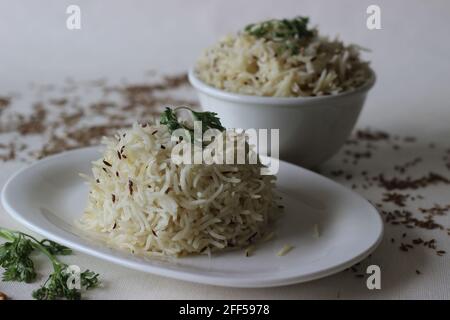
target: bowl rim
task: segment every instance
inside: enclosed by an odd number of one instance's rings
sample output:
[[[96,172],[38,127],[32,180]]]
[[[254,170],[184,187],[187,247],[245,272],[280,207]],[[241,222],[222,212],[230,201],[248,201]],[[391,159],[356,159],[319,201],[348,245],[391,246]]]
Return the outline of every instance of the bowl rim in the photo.
[[[374,85],[376,81],[376,74],[369,66],[370,77],[364,84],[356,88],[332,95],[317,96],[299,97],[279,97],[261,96],[238,94],[215,88],[205,83],[195,75],[195,68],[193,67],[188,70],[188,78],[191,85],[197,90],[203,93],[216,98],[232,102],[236,102],[252,104],[269,105],[298,105],[303,103],[320,102],[338,98],[341,98],[369,91]]]

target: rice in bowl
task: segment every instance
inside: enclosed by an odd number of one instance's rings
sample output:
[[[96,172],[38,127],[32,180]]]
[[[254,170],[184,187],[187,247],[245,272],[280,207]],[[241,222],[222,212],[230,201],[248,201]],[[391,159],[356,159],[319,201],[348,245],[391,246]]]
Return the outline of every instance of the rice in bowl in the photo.
[[[319,34],[317,29],[308,29],[308,18],[298,17],[290,20],[272,20],[250,25],[236,34],[227,36],[211,47],[205,50],[198,60],[195,67],[195,73],[198,78],[207,84],[216,88],[230,92],[248,95],[283,97],[316,96],[335,94],[356,88],[367,82],[371,75],[368,63],[360,59],[360,52],[361,48],[355,45],[345,45],[337,39],[332,40]]]

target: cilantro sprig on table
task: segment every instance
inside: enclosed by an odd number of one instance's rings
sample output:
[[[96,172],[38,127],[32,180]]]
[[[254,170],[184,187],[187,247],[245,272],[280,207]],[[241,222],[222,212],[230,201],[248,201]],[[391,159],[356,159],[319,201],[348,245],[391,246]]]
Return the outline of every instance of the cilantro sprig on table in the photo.
[[[14,281],[30,283],[36,280],[37,275],[33,261],[31,257],[34,252],[38,251],[46,256],[51,262],[53,267],[53,271],[43,285],[32,293],[33,298],[40,300],[68,299],[71,300],[81,299],[81,290],[74,288],[69,288],[68,281],[72,273],[68,269],[68,265],[60,261],[56,256],[65,255],[70,255],[72,250],[53,241],[46,239],[40,241],[33,237],[23,232],[9,230],[0,227],[0,237],[8,241],[0,245],[0,267],[4,268],[2,281]],[[81,289],[87,290],[97,287],[100,283],[98,277],[99,275],[89,270],[80,273],[80,279]]]

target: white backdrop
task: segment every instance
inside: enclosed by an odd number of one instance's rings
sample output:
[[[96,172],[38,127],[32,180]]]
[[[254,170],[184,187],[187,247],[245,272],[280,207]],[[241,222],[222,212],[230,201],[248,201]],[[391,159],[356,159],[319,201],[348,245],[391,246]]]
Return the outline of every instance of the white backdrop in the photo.
[[[0,95],[12,90],[24,93],[29,82],[56,83],[70,76],[79,80],[106,77],[110,79],[139,79],[145,71],[153,69],[161,73],[184,71],[192,65],[202,48],[212,43],[221,35],[238,30],[248,23],[271,17],[310,16],[313,24],[319,25],[322,33],[332,35],[339,34],[344,41],[356,43],[373,50],[364,56],[370,60],[379,80],[370,95],[359,122],[359,126],[372,126],[400,133],[412,134],[447,143],[450,137],[450,108],[448,100],[450,65],[450,1],[362,0],[329,1],[273,0],[220,1],[216,0],[112,1],[88,0],[39,0],[0,0]],[[238,290],[191,284],[147,275],[104,263],[95,259],[82,256],[75,258],[95,270],[105,270],[106,286],[96,297],[105,298],[335,298],[338,291],[342,297],[365,298],[397,298],[402,297],[425,298],[450,298],[449,287],[448,258],[437,261],[430,267],[431,277],[401,282],[393,280],[389,290],[369,292],[362,282],[352,282],[339,275],[302,285],[276,289]],[[81,7],[81,30],[69,31],[66,27],[66,7],[75,3]],[[366,7],[371,4],[380,5],[382,29],[370,31],[366,27]],[[29,297],[29,287],[0,283],[0,288],[4,287],[20,298]],[[12,164],[0,164],[0,177],[3,182],[15,168]],[[0,224],[13,225],[12,221],[0,210]]]
[[[414,130],[425,130],[424,123],[435,126],[448,124],[448,118],[442,116],[442,112],[448,112],[442,103],[450,72],[450,46],[447,40],[450,27],[450,2],[444,0],[418,1],[395,0],[385,1],[348,0],[342,1],[320,0],[311,1],[293,0],[249,0],[241,1],[175,0],[157,1],[131,0],[127,1],[73,0],[50,1],[0,0],[0,88],[7,89],[20,87],[32,80],[48,82],[60,80],[69,75],[83,80],[102,77],[131,78],[142,75],[143,70],[154,69],[167,72],[184,70],[191,66],[202,48],[214,42],[219,36],[239,29],[247,23],[271,17],[289,17],[297,14],[310,16],[313,24],[319,25],[323,33],[331,35],[339,34],[345,41],[354,42],[373,50],[368,56],[378,76],[378,82],[362,116],[361,121],[383,127],[414,126]],[[82,30],[70,31],[66,28],[66,9],[69,4],[79,4],[82,14]],[[381,6],[382,30],[369,31],[366,27],[366,7],[372,3]]]

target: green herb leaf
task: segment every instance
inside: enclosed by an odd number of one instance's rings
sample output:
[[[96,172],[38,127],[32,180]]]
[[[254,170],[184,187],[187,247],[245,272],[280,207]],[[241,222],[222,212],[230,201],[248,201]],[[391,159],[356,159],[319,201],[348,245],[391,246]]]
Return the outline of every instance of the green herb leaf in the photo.
[[[177,117],[175,113],[171,108],[167,107],[166,107],[165,111],[161,114],[160,121],[161,124],[166,125],[171,133],[177,129],[182,128],[181,124],[178,121]]]
[[[221,131],[224,131],[225,129],[222,125],[219,118],[217,117],[217,113],[211,112],[199,112],[193,111],[191,110],[192,113],[195,119],[202,122],[202,131],[204,132],[209,129],[217,129]]]
[[[0,246],[0,266],[5,269],[2,280],[6,281],[17,281],[29,283],[36,279],[36,274],[33,262],[29,257],[34,249],[31,240],[27,239],[22,235],[20,234],[10,242],[6,242]]]
[[[225,129],[222,125],[219,118],[217,117],[217,113],[211,112],[200,112],[194,111],[187,107],[180,107],[173,110],[167,106],[165,110],[161,115],[160,120],[160,124],[166,125],[171,133],[177,129],[181,128],[187,130],[191,133],[191,140],[193,141],[194,132],[193,129],[185,125],[179,121],[176,115],[176,111],[181,109],[185,109],[191,112],[194,119],[202,122],[202,131],[204,132],[210,129],[217,129],[223,132]]]
[[[66,266],[62,265],[56,265],[52,274],[48,278],[44,285],[32,293],[33,298],[40,300],[54,300],[58,299],[65,298],[69,300],[77,300],[81,299],[81,295],[80,291],[75,288],[69,289],[67,285],[69,279],[70,273],[66,272]]]
[[[72,254],[72,250],[69,248],[52,241],[48,239],[44,239],[40,241],[40,244],[44,247],[53,255],[68,255]]]
[[[36,290],[32,294],[33,298],[40,300],[54,300],[58,299],[77,300],[81,299],[81,290],[88,290],[96,287],[99,285],[98,274],[88,270],[85,271],[80,274],[80,281],[81,289],[73,288],[69,288],[68,284],[71,273],[67,269],[67,265],[61,264],[55,265],[54,272],[49,277],[43,286]]]
[[[81,273],[81,287],[87,290],[98,287],[100,283],[99,278],[98,280],[99,274],[89,270],[85,270],[85,271]]]
[[[281,52],[288,50],[293,54],[298,54],[303,40],[312,37],[314,34],[313,30],[308,29],[309,18],[299,16],[292,19],[286,19],[278,20],[274,19],[248,25],[244,28],[244,32],[255,37],[260,38],[279,43]]]
[[[34,251],[38,251],[44,254],[51,261],[54,270],[42,287],[34,291],[31,295],[36,299],[44,300],[61,299],[81,299],[81,290],[93,289],[99,285],[99,275],[89,270],[84,271],[80,273],[80,289],[74,288],[70,288],[68,280],[72,273],[68,271],[68,266],[57,259],[55,255],[67,255],[72,253],[71,249],[50,240],[46,239],[39,241],[31,236],[21,232],[4,229],[0,227],[0,237],[8,240],[4,244],[0,245],[0,266],[4,268],[3,281],[13,281],[32,282],[37,277],[31,255]]]

